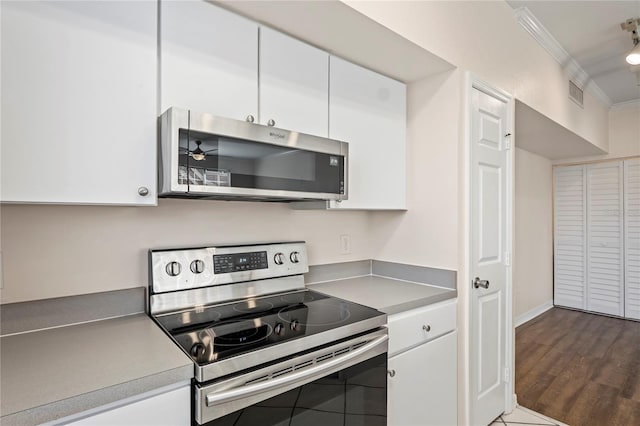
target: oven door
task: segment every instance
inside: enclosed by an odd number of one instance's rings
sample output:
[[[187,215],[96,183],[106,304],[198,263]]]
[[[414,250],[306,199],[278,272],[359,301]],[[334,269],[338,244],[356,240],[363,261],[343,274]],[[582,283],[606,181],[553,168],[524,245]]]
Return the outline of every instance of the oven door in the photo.
[[[287,360],[209,385],[195,385],[195,397],[194,424],[213,426],[229,425],[244,426],[259,424],[263,426],[296,425],[386,425],[387,373],[387,329],[382,329],[375,332],[299,355]]]

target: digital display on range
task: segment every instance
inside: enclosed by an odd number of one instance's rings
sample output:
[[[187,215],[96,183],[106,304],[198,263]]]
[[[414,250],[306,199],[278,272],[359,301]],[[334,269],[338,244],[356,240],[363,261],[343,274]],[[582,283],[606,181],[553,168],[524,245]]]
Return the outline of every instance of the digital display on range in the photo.
[[[214,265],[214,274],[219,274],[260,269],[268,269],[267,254],[266,250],[259,252],[255,252],[219,255],[213,255]]]

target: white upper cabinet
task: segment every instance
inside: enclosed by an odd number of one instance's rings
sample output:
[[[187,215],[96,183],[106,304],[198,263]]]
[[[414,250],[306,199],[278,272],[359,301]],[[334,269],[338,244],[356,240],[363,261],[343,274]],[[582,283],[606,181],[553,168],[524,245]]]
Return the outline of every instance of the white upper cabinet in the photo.
[[[157,108],[156,89],[157,57],[157,6],[155,2],[86,2],[1,2],[2,95],[1,99],[2,121],[1,200],[7,202],[77,203],[92,204],[156,204],[156,144]]]
[[[286,35],[265,27],[260,27],[260,122],[282,128],[324,137],[328,137],[329,67],[329,54]]]
[[[383,210],[406,209],[406,85],[402,83],[335,57],[330,58],[329,137],[349,143],[348,200],[331,203],[330,208],[353,209],[378,209]]]
[[[258,28],[257,24],[204,1],[166,1],[162,0],[160,15],[160,110],[158,116],[172,106],[242,120],[251,115],[256,121],[258,117]]]

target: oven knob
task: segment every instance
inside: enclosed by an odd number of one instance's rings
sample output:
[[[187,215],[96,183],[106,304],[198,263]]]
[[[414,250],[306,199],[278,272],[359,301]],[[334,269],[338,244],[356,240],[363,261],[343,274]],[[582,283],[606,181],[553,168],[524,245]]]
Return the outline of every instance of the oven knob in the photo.
[[[193,357],[198,358],[205,354],[206,349],[203,343],[198,342],[193,345],[190,350],[190,353]]]
[[[292,263],[299,263],[300,261],[300,253],[296,251],[295,251],[290,254],[290,259]]]
[[[176,276],[180,274],[181,272],[181,266],[179,262],[173,261],[167,264],[165,269],[168,275],[171,276]]]
[[[194,274],[198,274],[203,272],[205,267],[205,263],[201,260],[193,260],[190,265],[190,269]]]
[[[293,321],[292,319],[290,326],[291,330],[296,331],[299,327],[299,321],[295,319]]]
[[[281,334],[283,330],[283,324],[281,323],[277,323],[274,328],[274,331],[276,335],[281,335]]]
[[[278,265],[280,265],[284,264],[285,258],[284,254],[280,252],[280,253],[275,254],[274,258],[274,262]]]

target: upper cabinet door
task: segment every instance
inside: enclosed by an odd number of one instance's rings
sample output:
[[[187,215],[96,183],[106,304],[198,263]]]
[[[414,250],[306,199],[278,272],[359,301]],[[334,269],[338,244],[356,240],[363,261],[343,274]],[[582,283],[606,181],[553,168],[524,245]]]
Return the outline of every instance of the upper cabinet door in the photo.
[[[328,136],[329,54],[269,28],[260,27],[260,123],[269,124],[272,119],[273,126],[324,137]]]
[[[164,1],[160,1],[160,57],[161,67],[160,114],[172,106],[242,120],[251,115],[257,121],[258,103],[258,28],[257,24],[204,1]]]
[[[1,199],[7,202],[78,203],[91,204],[156,204],[156,138],[157,6],[155,2],[86,2],[1,2],[2,99],[2,130]]]
[[[337,203],[332,203],[331,207],[351,209],[406,209],[406,85],[397,81],[338,58],[331,56],[330,79],[329,137],[349,143],[348,200]]]

